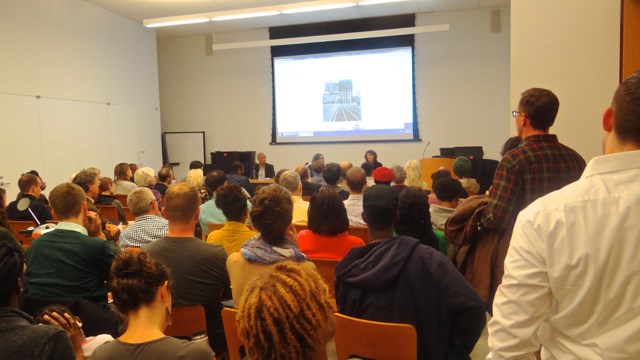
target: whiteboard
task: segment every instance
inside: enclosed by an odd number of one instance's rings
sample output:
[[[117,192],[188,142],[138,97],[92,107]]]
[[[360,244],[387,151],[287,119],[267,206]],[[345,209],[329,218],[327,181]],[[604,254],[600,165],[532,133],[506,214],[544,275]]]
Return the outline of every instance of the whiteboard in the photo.
[[[162,137],[163,139],[163,148],[165,156],[164,162],[174,164],[174,176],[177,181],[184,179],[189,169],[189,165],[191,161],[196,160],[206,163],[205,158],[205,131],[200,132],[164,132]]]

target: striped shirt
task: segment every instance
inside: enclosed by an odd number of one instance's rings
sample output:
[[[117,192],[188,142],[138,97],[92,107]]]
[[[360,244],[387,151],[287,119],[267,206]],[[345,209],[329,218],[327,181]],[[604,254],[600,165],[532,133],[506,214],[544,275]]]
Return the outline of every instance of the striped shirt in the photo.
[[[152,215],[141,215],[136,218],[134,223],[130,225],[121,233],[119,238],[120,246],[123,249],[131,247],[138,248],[144,245],[149,244],[163,237],[167,236],[168,230],[168,221],[160,216]]]

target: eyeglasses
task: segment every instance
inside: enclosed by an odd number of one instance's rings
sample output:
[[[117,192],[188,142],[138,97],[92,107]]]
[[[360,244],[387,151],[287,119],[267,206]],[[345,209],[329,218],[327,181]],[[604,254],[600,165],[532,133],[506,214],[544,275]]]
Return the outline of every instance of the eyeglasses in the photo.
[[[525,113],[521,112],[515,110],[511,112],[513,118],[516,118],[519,114],[523,114]]]

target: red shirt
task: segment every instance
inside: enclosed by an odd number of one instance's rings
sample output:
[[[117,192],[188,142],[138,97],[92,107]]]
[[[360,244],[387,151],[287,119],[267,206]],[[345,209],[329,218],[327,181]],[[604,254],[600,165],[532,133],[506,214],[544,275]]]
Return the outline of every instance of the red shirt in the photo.
[[[325,236],[314,233],[310,230],[301,230],[298,235],[299,250],[310,258],[333,259],[341,260],[352,248],[362,246],[364,245],[363,239],[350,235],[346,232],[333,236]]]

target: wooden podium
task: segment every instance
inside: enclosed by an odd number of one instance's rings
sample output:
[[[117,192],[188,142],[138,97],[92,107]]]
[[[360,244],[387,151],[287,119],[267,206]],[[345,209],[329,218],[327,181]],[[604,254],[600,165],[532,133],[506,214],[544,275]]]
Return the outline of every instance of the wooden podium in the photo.
[[[447,169],[453,173],[453,164],[455,159],[451,158],[434,157],[432,158],[424,158],[419,161],[421,167],[422,173],[422,178],[427,184],[429,189],[433,189],[432,188],[431,174],[438,170],[439,168],[443,167]]]

